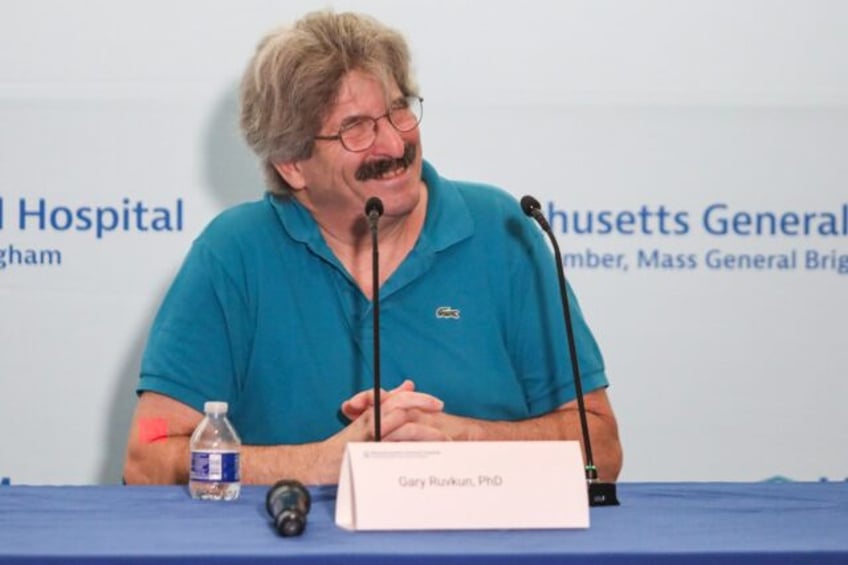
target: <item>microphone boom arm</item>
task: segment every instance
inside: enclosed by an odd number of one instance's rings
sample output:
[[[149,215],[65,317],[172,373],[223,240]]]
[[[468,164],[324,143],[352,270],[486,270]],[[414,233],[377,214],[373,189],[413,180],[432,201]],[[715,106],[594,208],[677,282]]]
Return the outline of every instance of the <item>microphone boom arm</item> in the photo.
[[[534,198],[528,195],[521,198],[521,207],[525,214],[534,218],[551,241],[555,257],[562,308],[565,325],[567,345],[571,360],[572,372],[584,447],[586,458],[585,473],[588,486],[590,506],[599,506],[620,505],[617,497],[615,484],[599,482],[597,468],[594,463],[586,410],[577,354],[576,345],[561,252],[554,234],[549,223],[542,213],[540,203]]]
[[[383,212],[383,203],[378,197],[371,197],[366,201],[365,211],[368,221],[371,235],[372,253],[372,282],[373,344],[373,369],[374,439],[377,443],[381,441],[381,377],[379,317],[380,313],[379,286],[379,262],[378,225],[379,219]]]

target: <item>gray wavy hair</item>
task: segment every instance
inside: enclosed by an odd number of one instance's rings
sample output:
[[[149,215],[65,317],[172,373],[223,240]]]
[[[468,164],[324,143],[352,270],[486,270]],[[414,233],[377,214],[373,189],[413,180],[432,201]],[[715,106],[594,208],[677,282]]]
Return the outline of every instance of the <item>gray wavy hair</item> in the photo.
[[[372,75],[382,82],[388,100],[392,80],[397,84],[404,96],[418,93],[411,74],[409,48],[401,34],[367,15],[321,11],[308,14],[291,26],[281,27],[271,32],[261,40],[243,75],[240,92],[241,102],[240,126],[247,143],[262,161],[269,192],[280,195],[289,195],[291,188],[274,167],[274,163],[293,162],[309,158],[314,150],[314,138],[335,101],[344,78],[351,70],[359,70]]]

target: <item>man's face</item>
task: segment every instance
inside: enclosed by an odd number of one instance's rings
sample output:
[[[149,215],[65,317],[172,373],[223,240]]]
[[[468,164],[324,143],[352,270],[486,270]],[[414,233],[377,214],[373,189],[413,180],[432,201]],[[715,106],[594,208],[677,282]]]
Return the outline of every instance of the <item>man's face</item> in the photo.
[[[314,213],[325,221],[340,222],[336,227],[344,227],[364,216],[364,203],[371,195],[382,199],[386,216],[399,217],[410,213],[420,201],[423,188],[421,181],[422,160],[419,128],[402,134],[385,117],[377,121],[376,139],[371,147],[361,152],[348,151],[339,140],[319,140],[310,158],[296,163],[279,165],[278,169],[295,190],[296,197]],[[331,136],[338,134],[341,127],[360,117],[378,118],[389,110],[381,83],[371,75],[352,70],[343,80],[338,97],[323,124],[318,135]],[[397,85],[392,83],[389,99],[395,102],[402,101],[403,97]]]

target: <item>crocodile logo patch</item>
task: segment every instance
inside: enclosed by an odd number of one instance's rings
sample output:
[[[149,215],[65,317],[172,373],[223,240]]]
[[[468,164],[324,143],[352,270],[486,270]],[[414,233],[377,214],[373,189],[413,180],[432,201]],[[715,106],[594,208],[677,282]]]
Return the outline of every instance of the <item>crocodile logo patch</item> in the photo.
[[[442,319],[460,319],[460,310],[449,306],[441,306],[436,309],[435,314],[437,318]]]

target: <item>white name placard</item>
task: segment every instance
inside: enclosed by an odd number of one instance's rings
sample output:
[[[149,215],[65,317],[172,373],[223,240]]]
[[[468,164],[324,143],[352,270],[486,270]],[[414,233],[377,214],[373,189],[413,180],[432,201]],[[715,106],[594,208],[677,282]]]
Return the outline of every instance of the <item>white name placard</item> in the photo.
[[[336,525],[351,530],[527,529],[589,528],[588,494],[580,446],[576,441],[528,441],[524,442],[408,442],[352,443],[347,445],[341,468],[337,497]]]

